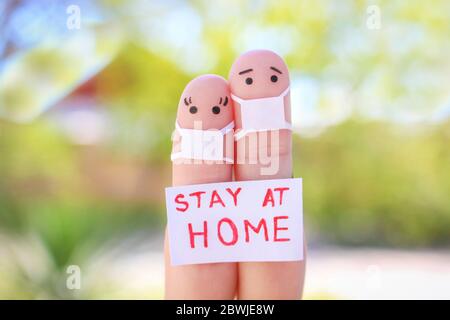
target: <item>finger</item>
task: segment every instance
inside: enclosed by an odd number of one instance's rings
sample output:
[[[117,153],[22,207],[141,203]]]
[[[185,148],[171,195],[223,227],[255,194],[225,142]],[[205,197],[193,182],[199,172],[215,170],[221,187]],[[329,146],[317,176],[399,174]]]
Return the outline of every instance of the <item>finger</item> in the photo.
[[[235,175],[236,180],[251,180],[292,178],[292,140],[290,128],[291,118],[289,88],[290,84],[288,68],[282,58],[269,50],[254,50],[244,54],[235,61],[230,72],[229,79],[231,92],[234,102],[236,125],[236,140],[235,144],[236,152]],[[299,297],[303,286],[304,270],[304,260],[299,262],[239,263],[239,299],[254,299],[281,298],[294,299]]]
[[[172,180],[174,186],[207,183],[232,181],[232,168],[233,150],[232,131],[223,130],[233,122],[233,112],[229,92],[228,83],[223,78],[213,75],[205,75],[196,78],[189,83],[183,92],[178,107],[176,123],[178,133],[175,137],[172,154],[173,161]],[[176,266],[171,266],[167,233],[166,235],[165,253],[166,267],[166,298],[171,299],[232,299],[235,294],[236,286],[237,268],[236,264],[226,263]],[[202,149],[202,141],[197,140],[190,129],[215,131],[222,130],[223,136],[212,136],[212,142],[217,144],[221,150],[213,150],[209,154]],[[223,139],[220,142],[213,139]]]

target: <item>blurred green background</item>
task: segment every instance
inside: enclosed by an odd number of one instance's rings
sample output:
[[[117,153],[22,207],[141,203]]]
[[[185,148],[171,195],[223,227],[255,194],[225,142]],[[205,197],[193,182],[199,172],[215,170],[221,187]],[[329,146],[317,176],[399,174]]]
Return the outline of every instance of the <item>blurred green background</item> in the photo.
[[[447,259],[450,235],[450,1],[425,1],[229,1],[141,1],[41,1],[7,0],[0,3],[0,298],[162,298],[161,243],[165,223],[164,188],[171,182],[170,141],[179,96],[190,79],[202,73],[215,73],[226,77],[233,60],[246,50],[258,48],[273,49],[285,58],[291,71],[295,175],[304,178],[305,223],[311,251],[335,247],[363,254],[372,248],[414,252],[438,252]],[[66,289],[67,268],[77,264],[83,271],[83,287],[79,290]],[[349,297],[339,292],[330,294],[326,289],[306,290],[308,298]]]

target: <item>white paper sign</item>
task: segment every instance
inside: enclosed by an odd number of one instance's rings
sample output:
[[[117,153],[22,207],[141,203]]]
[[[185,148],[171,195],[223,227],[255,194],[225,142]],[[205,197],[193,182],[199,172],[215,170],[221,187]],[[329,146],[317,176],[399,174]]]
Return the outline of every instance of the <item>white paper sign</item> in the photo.
[[[166,201],[168,220],[169,243],[171,260],[172,265],[177,265],[222,262],[253,261],[290,261],[303,260],[303,220],[302,197],[302,179],[279,179],[271,180],[245,181],[194,185],[166,188]]]

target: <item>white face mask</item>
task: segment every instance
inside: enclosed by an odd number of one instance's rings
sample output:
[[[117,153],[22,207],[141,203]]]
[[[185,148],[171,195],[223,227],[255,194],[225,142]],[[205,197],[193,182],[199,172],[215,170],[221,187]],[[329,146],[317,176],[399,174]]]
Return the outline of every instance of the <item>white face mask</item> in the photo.
[[[181,137],[180,152],[172,153],[171,158],[172,162],[177,159],[190,159],[212,161],[223,161],[233,163],[235,159],[224,157],[223,147],[224,145],[224,136],[230,131],[234,129],[234,120],[225,127],[220,130],[209,130],[189,129],[181,128],[176,121],[176,129]]]
[[[267,131],[285,129],[291,129],[291,124],[285,120],[284,98],[289,91],[289,87],[278,96],[266,98],[252,99],[244,100],[232,94],[232,99],[240,104],[241,108],[242,129],[236,135],[236,140],[240,139],[246,134],[251,132]]]

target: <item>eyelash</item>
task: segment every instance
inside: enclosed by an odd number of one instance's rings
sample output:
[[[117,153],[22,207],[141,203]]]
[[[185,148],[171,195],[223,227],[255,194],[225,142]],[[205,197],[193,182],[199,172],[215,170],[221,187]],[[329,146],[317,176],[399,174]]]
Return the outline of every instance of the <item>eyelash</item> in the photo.
[[[187,98],[185,96],[184,101],[185,105],[188,106],[192,103],[192,100],[190,96],[189,98],[189,103],[187,99],[186,101]]]
[[[220,104],[224,106],[227,106],[229,100],[227,96],[225,96],[225,100],[224,98],[223,100],[221,96],[219,103]],[[224,101],[223,105],[222,102],[222,101]]]
[[[219,104],[222,104],[223,106],[227,106],[227,105],[229,101],[228,97],[226,96],[225,95],[225,99],[220,98]],[[188,106],[192,103],[192,100],[190,96],[188,101],[186,97],[185,96],[184,101],[185,105]],[[223,100],[223,105],[222,103]]]

